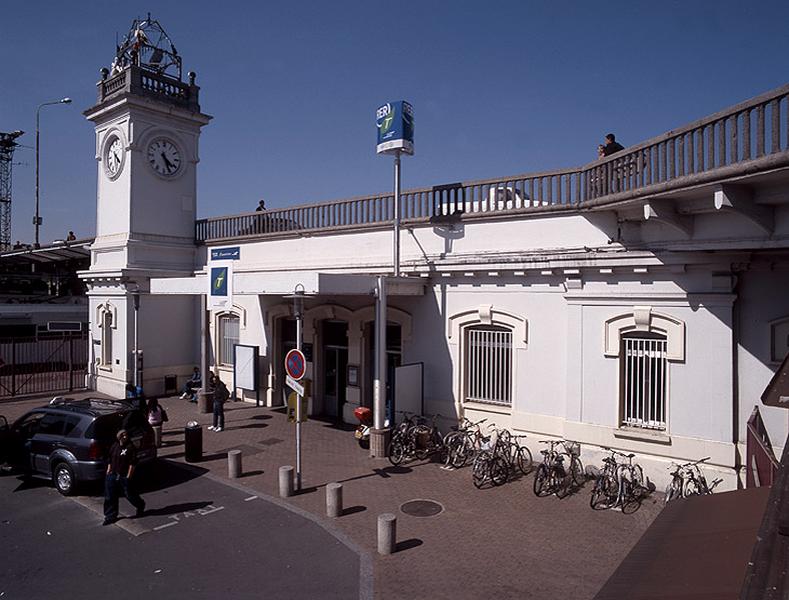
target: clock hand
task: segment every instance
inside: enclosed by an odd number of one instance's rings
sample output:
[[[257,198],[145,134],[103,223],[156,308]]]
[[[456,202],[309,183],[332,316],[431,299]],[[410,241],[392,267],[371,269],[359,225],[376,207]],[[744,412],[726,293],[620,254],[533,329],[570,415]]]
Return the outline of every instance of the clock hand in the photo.
[[[174,165],[167,158],[164,152],[162,152],[161,155],[162,159],[163,159],[168,170],[169,171],[173,170],[174,169]]]

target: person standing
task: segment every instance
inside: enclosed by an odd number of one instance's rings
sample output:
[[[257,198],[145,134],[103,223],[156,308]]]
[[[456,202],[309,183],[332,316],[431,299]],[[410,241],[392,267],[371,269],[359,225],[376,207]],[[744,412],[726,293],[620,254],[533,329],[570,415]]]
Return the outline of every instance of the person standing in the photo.
[[[168,421],[168,416],[164,408],[160,406],[156,397],[149,398],[147,409],[147,416],[148,422],[154,431],[154,434],[157,448],[161,447],[163,423]]]
[[[120,429],[116,435],[117,440],[110,450],[110,458],[105,479],[104,519],[103,525],[110,525],[118,520],[119,493],[123,493],[126,498],[136,509],[136,517],[143,516],[145,509],[145,503],[133,487],[132,479],[137,460],[135,448],[131,442],[128,433],[125,429]]]
[[[607,157],[611,155],[624,149],[624,147],[616,141],[615,134],[610,133],[605,136],[605,145],[603,148],[603,155]]]
[[[224,429],[224,405],[230,395],[228,390],[224,383],[216,375],[211,375],[210,384],[213,391],[213,426],[209,426],[208,430],[220,432]]]

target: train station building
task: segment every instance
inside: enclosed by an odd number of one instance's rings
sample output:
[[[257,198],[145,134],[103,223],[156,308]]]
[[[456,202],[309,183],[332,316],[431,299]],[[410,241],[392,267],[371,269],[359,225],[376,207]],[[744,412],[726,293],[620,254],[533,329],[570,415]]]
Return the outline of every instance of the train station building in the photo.
[[[417,406],[425,415],[440,413],[448,422],[462,416],[489,421],[527,435],[533,452],[542,439],[564,438],[579,441],[586,462],[597,463],[602,445],[637,454],[652,482],[664,486],[670,463],[705,457],[726,490],[744,483],[746,423],[789,346],[789,86],[784,86],[584,166],[406,190],[400,196],[400,275],[393,275],[394,195],[366,196],[221,217],[199,218],[196,208],[200,132],[212,120],[201,108],[195,75],[160,71],[135,61],[119,62],[99,81],[97,103],[84,114],[96,127],[97,227],[90,268],[80,274],[90,290],[90,387],[119,396],[136,374],[149,395],[177,391],[202,362],[232,388],[236,345],[254,346],[258,390],[234,390],[243,399],[277,407],[286,400],[283,355],[297,343],[292,294],[304,293],[303,329],[311,414],[352,422],[355,407],[373,405],[377,297],[385,280],[387,393],[395,408]],[[770,437],[781,445],[788,435],[785,412],[761,406]],[[220,273],[223,294],[211,295]]]

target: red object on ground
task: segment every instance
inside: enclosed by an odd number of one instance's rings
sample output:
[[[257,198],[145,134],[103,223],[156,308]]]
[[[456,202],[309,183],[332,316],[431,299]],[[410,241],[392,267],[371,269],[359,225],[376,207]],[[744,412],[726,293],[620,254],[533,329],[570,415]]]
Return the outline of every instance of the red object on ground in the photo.
[[[372,410],[367,407],[359,407],[354,410],[354,416],[358,419],[360,423],[367,425],[372,424]]]

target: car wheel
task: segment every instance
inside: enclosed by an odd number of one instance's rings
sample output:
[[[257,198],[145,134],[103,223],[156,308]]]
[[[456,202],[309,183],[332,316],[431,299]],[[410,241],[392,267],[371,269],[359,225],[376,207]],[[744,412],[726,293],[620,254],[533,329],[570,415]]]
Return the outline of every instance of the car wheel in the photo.
[[[73,494],[76,486],[76,482],[72,468],[66,462],[61,462],[54,467],[53,474],[53,481],[56,488],[60,493],[67,496]]]

